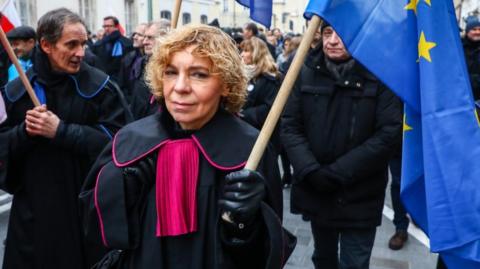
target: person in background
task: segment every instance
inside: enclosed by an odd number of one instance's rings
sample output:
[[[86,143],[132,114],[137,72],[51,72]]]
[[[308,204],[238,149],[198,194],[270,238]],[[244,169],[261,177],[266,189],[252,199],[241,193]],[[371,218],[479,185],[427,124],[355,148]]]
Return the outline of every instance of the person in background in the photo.
[[[247,68],[247,77],[249,81],[247,89],[248,93],[247,100],[241,112],[242,118],[256,128],[261,129],[275,98],[281,83],[281,76],[272,57],[271,56],[265,43],[257,37],[253,37],[243,41],[240,46],[241,48],[241,57]]]
[[[105,30],[102,28],[98,30],[96,34],[96,39],[94,43],[94,44],[102,40],[105,34]]]
[[[118,83],[118,76],[121,65],[121,59],[133,49],[133,45],[132,41],[121,34],[119,20],[113,16],[108,16],[104,18],[103,23],[104,35],[102,39],[94,44],[92,51],[100,60],[105,72],[113,78]]]
[[[291,212],[307,216],[310,220],[314,243],[313,263],[316,269],[368,269],[377,228],[381,223],[385,193],[388,177],[388,161],[391,155],[400,142],[402,133],[402,116],[401,101],[385,86],[350,56],[342,41],[330,25],[323,25],[322,30],[322,45],[310,51],[297,80],[282,117],[282,140],[294,169],[294,175],[291,193]]]
[[[247,40],[253,37],[261,38],[262,41],[265,42],[272,57],[275,57],[275,47],[267,42],[265,35],[262,33],[260,33],[259,29],[255,23],[251,22],[246,24],[245,24],[243,28],[243,36],[244,40]]]
[[[144,63],[143,64],[144,52],[144,43],[143,45],[145,30],[148,23],[142,23],[137,26],[132,34],[133,46],[134,50],[130,52],[122,59],[121,66],[118,77],[118,83],[128,101],[130,102],[133,89],[136,81],[142,79],[141,77]]]
[[[27,26],[19,26],[9,31],[6,35],[19,61],[20,66],[22,67],[23,71],[27,71],[32,65],[32,58],[34,49],[36,45],[36,34],[35,30],[31,27]],[[14,65],[12,63],[8,69],[8,81],[11,81],[18,77],[19,75]]]
[[[241,43],[241,57],[247,68],[247,77],[249,81],[247,88],[248,93],[246,102],[240,113],[241,118],[259,130],[261,129],[271,108],[280,87],[282,78],[280,73],[264,42],[258,38],[253,37]],[[278,127],[272,135],[271,141],[278,155],[282,150],[279,135]],[[285,167],[283,167],[285,176],[290,171],[285,171]]]
[[[42,105],[34,107],[20,79],[16,79],[7,84],[3,90],[8,118],[0,127],[0,188],[13,195],[6,241],[3,269],[29,268],[74,269],[90,268],[103,254],[99,246],[87,244],[83,235],[78,200],[80,189],[92,164],[113,135],[125,124],[126,111],[117,92],[110,84],[108,75],[84,63],[85,47],[87,36],[85,24],[80,16],[64,8],[60,8],[48,12],[39,19],[37,33],[39,45],[33,56],[33,65],[26,73],[39,100]]]
[[[472,88],[473,97],[478,109],[480,106],[480,21],[478,17],[472,16],[467,18],[467,22],[465,32],[466,32],[465,36],[462,40],[465,55],[465,59],[470,77],[470,80]]]
[[[401,200],[400,194],[401,180],[402,151],[401,143],[396,149],[392,157],[389,162],[389,166],[391,175],[391,184],[390,188],[391,194],[392,205],[394,212],[394,216],[393,221],[395,228],[395,233],[390,239],[388,243],[389,248],[393,250],[398,250],[402,249],[408,239],[408,233],[409,219],[407,215],[407,212]]]
[[[278,67],[282,66],[282,64],[286,62],[291,52],[290,47],[290,43],[292,38],[291,36],[287,36],[283,39],[282,46],[282,52],[279,54],[278,55],[276,59],[276,63]]]
[[[158,103],[145,82],[145,66],[154,52],[154,48],[160,43],[162,38],[167,34],[170,28],[170,21],[164,19],[159,21],[152,22],[147,25],[144,35],[143,45],[145,54],[142,60],[139,72],[138,79],[134,81],[130,106],[133,116],[135,120],[145,117],[154,113],[159,109]]]
[[[281,73],[286,74],[296,54],[296,52],[301,42],[302,38],[301,36],[294,36],[296,37],[292,37],[292,38],[285,48],[285,61],[279,65],[279,69]]]
[[[275,59],[281,54],[283,50],[283,46],[284,38],[282,33],[280,29],[278,28],[274,28],[272,31],[273,35],[275,36],[277,40],[276,45],[277,43],[276,48]]]
[[[263,156],[257,171],[241,170],[258,135],[258,131],[235,116],[244,104],[247,80],[239,54],[230,37],[216,27],[190,24],[172,32],[158,45],[147,66],[147,78],[153,92],[162,107],[161,111],[128,125],[119,131],[113,143],[109,144],[92,169],[80,197],[85,207],[85,229],[89,236],[113,250],[96,266],[99,268],[117,258],[116,268],[208,269],[212,268],[233,269],[255,268],[278,269],[283,267],[293,249],[293,238],[281,227],[282,213],[282,197],[275,155],[269,147]]]

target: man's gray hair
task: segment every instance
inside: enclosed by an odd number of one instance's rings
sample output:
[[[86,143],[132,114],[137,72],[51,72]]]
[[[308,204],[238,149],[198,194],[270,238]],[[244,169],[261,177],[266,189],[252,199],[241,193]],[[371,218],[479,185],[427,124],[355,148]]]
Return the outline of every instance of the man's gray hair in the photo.
[[[170,20],[165,19],[161,19],[157,21],[153,21],[149,23],[148,24],[147,26],[148,28],[154,25],[156,26],[157,31],[156,36],[158,37],[167,34],[170,30],[171,24]]]
[[[43,39],[52,44],[54,44],[61,38],[65,24],[70,24],[81,23],[86,28],[85,22],[83,20],[79,15],[65,8],[60,8],[48,12],[41,17],[38,22],[37,31],[37,35],[39,42]]]

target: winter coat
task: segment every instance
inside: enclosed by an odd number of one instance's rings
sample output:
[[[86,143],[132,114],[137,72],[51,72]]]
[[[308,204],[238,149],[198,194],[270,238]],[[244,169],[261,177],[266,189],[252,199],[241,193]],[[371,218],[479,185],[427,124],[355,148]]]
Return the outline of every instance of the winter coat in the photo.
[[[480,100],[480,42],[472,42],[467,37],[462,40],[465,56],[465,58],[469,74],[474,100]]]
[[[381,214],[383,207],[385,189],[387,182],[387,166],[390,155],[400,141],[402,124],[401,104],[398,98],[357,62],[349,71],[338,79],[334,79],[326,67],[322,48],[312,50],[302,69],[282,118],[282,140],[294,169],[295,177],[292,188],[291,207],[293,213],[301,213],[317,219],[320,225],[335,227],[373,227],[381,224]],[[309,174],[320,169],[338,186],[335,190],[324,192],[314,188],[306,178]]]

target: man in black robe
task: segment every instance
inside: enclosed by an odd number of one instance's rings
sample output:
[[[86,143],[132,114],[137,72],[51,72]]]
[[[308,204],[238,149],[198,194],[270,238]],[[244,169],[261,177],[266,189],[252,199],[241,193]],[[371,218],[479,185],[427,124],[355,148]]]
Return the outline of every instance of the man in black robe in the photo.
[[[108,16],[104,18],[103,24],[103,28],[105,32],[105,36],[98,42],[96,42],[92,48],[92,52],[97,55],[101,62],[101,64],[105,69],[104,71],[118,81],[118,77],[120,69],[122,58],[126,55],[133,50],[133,45],[132,41],[121,34],[119,21],[116,17]]]
[[[116,89],[111,86],[107,75],[83,62],[85,44],[87,40],[86,28],[82,19],[76,14],[64,8],[48,12],[39,20],[37,32],[40,43],[34,54],[34,66],[27,71],[27,76],[39,99],[43,106],[34,107],[24,87],[19,79],[14,80],[3,89],[3,95],[6,103],[8,118],[0,127],[0,188],[14,195],[13,199],[7,236],[3,268],[88,268],[97,259],[92,254],[96,248],[87,245],[84,240],[78,207],[78,194],[88,171],[102,149],[125,121],[125,110]]]

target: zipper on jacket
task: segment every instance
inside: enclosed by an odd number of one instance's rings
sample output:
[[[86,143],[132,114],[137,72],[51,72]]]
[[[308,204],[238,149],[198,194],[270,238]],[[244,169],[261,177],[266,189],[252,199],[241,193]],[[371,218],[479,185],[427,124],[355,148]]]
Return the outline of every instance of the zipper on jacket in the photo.
[[[358,101],[354,101],[354,102],[352,110],[352,114],[353,114],[351,119],[351,123],[349,137],[349,142],[351,145],[353,139],[355,126],[356,122],[357,115],[356,112],[358,104]]]

